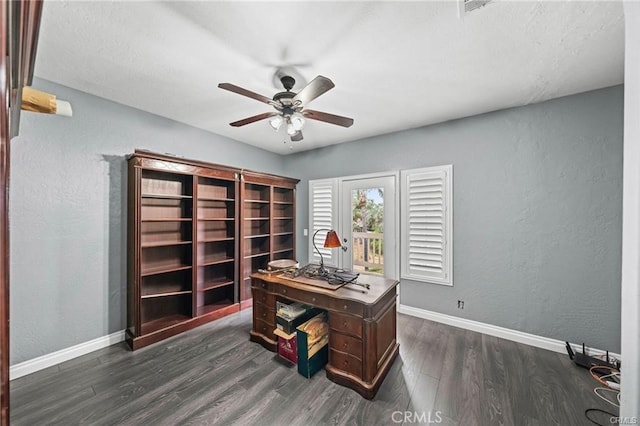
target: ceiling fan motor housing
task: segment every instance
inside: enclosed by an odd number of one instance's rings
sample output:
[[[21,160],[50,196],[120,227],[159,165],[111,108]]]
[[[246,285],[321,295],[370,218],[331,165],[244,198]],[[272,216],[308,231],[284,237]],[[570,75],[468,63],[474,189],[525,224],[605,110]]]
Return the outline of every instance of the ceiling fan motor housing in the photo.
[[[292,77],[287,75],[283,75],[285,76],[282,76],[280,80],[281,80],[282,84],[286,91],[291,91],[295,84],[295,79]]]

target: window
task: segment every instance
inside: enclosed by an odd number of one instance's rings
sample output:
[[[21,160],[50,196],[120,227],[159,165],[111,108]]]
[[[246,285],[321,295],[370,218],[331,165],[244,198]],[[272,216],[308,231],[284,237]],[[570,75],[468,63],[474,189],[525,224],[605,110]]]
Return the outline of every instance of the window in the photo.
[[[452,175],[452,165],[446,165],[401,171],[401,255],[402,263],[401,278],[453,286],[452,271],[453,236]]]

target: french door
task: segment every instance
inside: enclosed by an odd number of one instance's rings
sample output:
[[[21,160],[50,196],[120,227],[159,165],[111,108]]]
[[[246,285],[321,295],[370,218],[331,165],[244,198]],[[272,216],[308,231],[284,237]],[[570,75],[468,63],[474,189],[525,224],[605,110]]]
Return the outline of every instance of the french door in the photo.
[[[356,176],[309,181],[309,223],[311,229],[309,247],[309,261],[317,264],[320,260],[318,252],[321,252],[325,264],[356,272],[394,278],[398,278],[398,208],[399,202],[396,189],[397,176],[394,172],[381,174]],[[345,250],[322,248],[327,228],[336,230],[346,248]],[[312,245],[315,235],[315,247]]]

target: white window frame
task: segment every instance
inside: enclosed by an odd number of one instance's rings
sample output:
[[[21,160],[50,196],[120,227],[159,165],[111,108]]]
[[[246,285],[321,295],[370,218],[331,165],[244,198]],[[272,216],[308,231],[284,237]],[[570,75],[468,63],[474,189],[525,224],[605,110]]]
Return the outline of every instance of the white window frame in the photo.
[[[453,180],[453,165],[446,165],[405,170],[401,171],[401,210],[400,214],[401,240],[401,278],[405,279],[449,286],[453,286]],[[442,233],[441,247],[434,247],[434,253],[441,252],[441,260],[437,260],[437,254],[427,253],[427,246],[420,247],[422,238],[413,237],[413,245],[411,232],[417,229],[411,225],[420,214],[410,202],[412,198],[412,192],[421,181],[425,183],[441,181],[442,185],[440,190],[442,211],[441,221]],[[433,261],[431,266],[425,265],[429,260],[425,256],[432,256]]]
[[[313,237],[317,229],[338,229],[339,197],[339,178],[309,180],[309,227],[308,250],[308,263],[320,263],[320,258],[313,245]],[[319,231],[316,237],[316,245],[322,254],[324,262],[327,266],[341,267],[339,254],[331,249],[324,248],[323,246],[326,235],[326,231]],[[317,194],[321,194],[325,202],[329,203],[327,207],[328,211],[321,212],[319,217],[313,217],[317,213],[314,207]],[[325,200],[328,194],[330,201]]]

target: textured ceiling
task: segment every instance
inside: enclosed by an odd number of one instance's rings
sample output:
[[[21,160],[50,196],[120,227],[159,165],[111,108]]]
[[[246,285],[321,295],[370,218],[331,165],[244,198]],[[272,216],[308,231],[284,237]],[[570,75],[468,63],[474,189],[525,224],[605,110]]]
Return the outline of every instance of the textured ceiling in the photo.
[[[529,2],[496,0],[460,19],[456,2],[210,2],[85,2],[45,1],[35,71],[39,77],[278,153],[290,153],[545,100],[623,83],[624,63],[624,23],[622,2]],[[309,104],[311,109],[352,117],[356,121],[350,129],[307,119],[303,142],[290,142],[282,128],[278,134],[264,120],[235,129],[227,123],[272,110],[269,105],[217,88],[219,82],[229,82],[269,97],[282,89],[274,85],[273,76],[278,66],[293,66],[308,82],[318,75],[329,77],[337,86]]]

